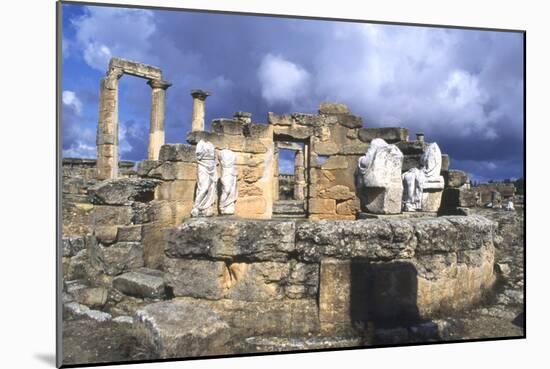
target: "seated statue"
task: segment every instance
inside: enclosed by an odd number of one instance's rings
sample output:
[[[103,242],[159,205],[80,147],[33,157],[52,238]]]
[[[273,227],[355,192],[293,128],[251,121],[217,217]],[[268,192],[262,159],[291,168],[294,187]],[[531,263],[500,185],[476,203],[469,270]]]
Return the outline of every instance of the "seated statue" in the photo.
[[[440,203],[440,193],[444,187],[444,178],[440,175],[442,162],[441,153],[437,143],[430,143],[427,147],[420,160],[420,168],[412,168],[402,175],[404,189],[403,198],[403,211],[414,211],[418,210],[429,211],[437,211]],[[436,200],[431,203],[427,201],[428,195],[426,192],[439,192],[439,201]]]
[[[395,145],[387,144],[383,139],[377,138],[372,140],[365,155],[359,158],[358,162],[356,187],[362,203],[363,210],[371,213],[384,214],[396,214],[401,212],[401,203],[403,190],[402,185],[401,175],[403,155]]]

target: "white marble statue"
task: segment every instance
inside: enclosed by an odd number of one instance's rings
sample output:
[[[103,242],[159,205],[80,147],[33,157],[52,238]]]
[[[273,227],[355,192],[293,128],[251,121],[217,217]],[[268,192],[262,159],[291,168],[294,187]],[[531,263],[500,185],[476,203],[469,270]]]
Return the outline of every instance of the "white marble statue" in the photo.
[[[212,143],[206,141],[200,140],[197,145],[196,149],[197,167],[197,186],[193,208],[190,214],[194,217],[203,216],[210,216],[214,215],[214,207],[216,198],[217,176],[215,154],[215,149]]]
[[[425,190],[442,190],[444,186],[444,178],[440,175],[442,163],[441,151],[436,143],[430,143],[427,147],[420,160],[420,168],[412,168],[402,175],[404,189],[403,198],[403,211],[428,210],[423,208],[423,202],[426,197],[424,193]],[[432,208],[437,208],[439,204],[435,204]]]
[[[361,193],[363,202],[363,210],[374,213],[383,214],[395,214],[401,212],[401,203],[403,190],[401,176],[403,158],[403,154],[395,145],[386,143],[383,139],[377,138],[372,140],[365,155],[358,159],[358,189]]]
[[[235,214],[235,204],[238,196],[237,181],[237,170],[235,167],[236,156],[234,152],[228,149],[222,149],[219,154],[219,158],[221,169],[221,192],[219,204],[220,213],[226,215]]]

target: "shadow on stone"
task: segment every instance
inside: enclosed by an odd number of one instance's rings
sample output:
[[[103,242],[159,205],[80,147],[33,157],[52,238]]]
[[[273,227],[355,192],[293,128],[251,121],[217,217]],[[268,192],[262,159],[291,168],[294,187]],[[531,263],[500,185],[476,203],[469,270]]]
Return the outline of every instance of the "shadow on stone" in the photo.
[[[351,319],[355,326],[366,327],[371,332],[364,332],[368,338],[366,344],[399,344],[418,341],[431,341],[441,339],[437,324],[429,320],[421,319],[417,304],[418,282],[417,270],[413,264],[406,262],[373,262],[363,259],[355,259],[351,265],[351,280],[350,311]]]

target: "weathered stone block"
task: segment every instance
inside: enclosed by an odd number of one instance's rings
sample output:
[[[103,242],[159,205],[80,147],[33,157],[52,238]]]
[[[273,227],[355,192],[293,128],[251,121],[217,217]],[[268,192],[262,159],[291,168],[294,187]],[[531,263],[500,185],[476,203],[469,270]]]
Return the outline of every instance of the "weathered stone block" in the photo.
[[[245,124],[244,122],[239,120],[223,119],[216,119],[211,122],[212,131],[217,133],[231,135],[237,135],[242,136],[244,132],[244,128]]]
[[[92,221],[94,225],[99,226],[129,225],[132,221],[132,211],[131,207],[127,206],[115,206],[102,205],[98,206],[94,206],[92,213]]]
[[[196,156],[195,152],[196,148],[194,145],[180,144],[166,144],[161,147],[159,154],[159,161],[180,161],[192,163],[196,163]]]
[[[465,184],[469,182],[469,177],[464,171],[458,170],[449,170],[444,176],[445,178],[446,186],[453,188],[458,188]]]
[[[363,123],[362,118],[359,116],[352,115],[350,114],[345,114],[347,115],[342,115],[338,117],[338,123],[343,126],[351,129],[358,128],[362,127]]]
[[[164,254],[164,230],[167,224],[163,222],[154,222],[152,223],[144,224],[142,230],[143,259],[145,267],[157,269],[161,268],[163,264]]]
[[[165,278],[166,285],[171,288],[174,295],[208,299],[219,299],[224,297],[226,290],[225,279],[229,279],[229,275],[224,261],[220,261],[186,259],[177,259],[165,258],[164,262]]]
[[[350,164],[348,158],[344,156],[331,156],[320,166],[321,168],[326,170],[339,169],[343,169],[347,168]]]
[[[314,152],[319,155],[332,155],[337,154],[340,150],[340,148],[333,142],[328,141],[326,142],[315,142],[313,146],[313,152]]]
[[[380,259],[399,258],[411,258],[416,247],[416,239],[414,235],[414,228],[410,220],[373,220],[339,221],[330,221],[306,222],[297,223],[296,230],[296,250],[300,260],[311,261],[318,261],[325,257],[330,257],[339,259],[360,258]]]
[[[107,247],[97,243],[93,248],[92,253],[92,262],[107,274],[112,276],[117,275],[135,268],[143,267],[143,249],[140,243],[134,242],[118,242]]]
[[[106,304],[108,296],[108,290],[102,287],[97,287],[95,288],[80,288],[76,290],[71,293],[75,300],[79,303],[95,309],[101,308]]]
[[[338,203],[337,202],[336,209],[336,213],[342,215],[352,215],[354,216],[359,212],[360,208],[360,204],[359,199],[355,198],[348,200]]]
[[[322,102],[324,103],[321,103],[318,110],[319,114],[325,114],[329,115],[334,114],[348,114],[350,113],[349,109],[346,105],[337,103]]]
[[[117,233],[116,238],[117,242],[140,242],[142,239],[142,225],[135,225],[133,226],[123,226],[117,227]]]
[[[246,136],[248,136],[256,138],[268,138],[272,137],[272,132],[270,127],[266,124],[260,124],[250,123],[245,127],[244,132]]]
[[[329,188],[323,191],[319,191],[319,197],[324,199],[345,200],[351,199],[355,197],[355,192],[351,191],[349,187],[341,185],[337,185]]]
[[[153,200],[155,187],[159,184],[157,181],[150,179],[125,178],[116,179],[103,181],[89,188],[88,192],[90,200],[93,204],[106,205],[130,205],[134,202],[147,202]]]
[[[149,273],[148,270],[144,268],[137,271],[128,272],[114,278],[113,281],[113,287],[126,295],[144,298],[162,298],[165,293],[165,287],[163,278],[161,272],[160,275],[155,272],[158,272],[151,269]]]
[[[249,217],[254,215],[258,215],[265,214],[267,209],[266,199],[262,196],[251,196],[249,197],[239,197],[236,202],[235,215],[245,217]]]
[[[195,163],[183,162],[163,162],[163,163],[150,171],[149,174],[150,177],[159,178],[165,180],[173,180],[177,179],[186,180],[196,180],[197,172],[197,167]]]
[[[166,243],[165,252],[168,257],[184,257],[199,256],[223,259],[231,259],[236,258],[240,260],[259,261],[285,261],[294,249],[294,238],[295,222],[288,220],[268,220],[270,221],[220,218],[205,219],[197,218],[186,219],[180,226],[166,230],[165,237]]]
[[[475,207],[477,199],[475,190],[471,190],[455,188],[446,188],[443,192],[442,199],[442,203],[441,208],[467,207]]]
[[[441,203],[442,193],[442,189],[424,189],[422,196],[422,203],[421,201],[422,210],[428,212],[436,212],[440,209]]]
[[[321,323],[321,327],[330,330],[336,325],[350,325],[352,320],[350,315],[351,299],[351,264],[349,260],[344,261],[340,260],[324,259],[321,261],[320,272],[319,300],[319,319]]]
[[[96,226],[94,229],[93,234],[96,238],[98,242],[105,244],[110,244],[115,242],[117,238],[118,228],[118,226],[114,225],[112,226]]]
[[[143,160],[137,163],[137,172],[138,176],[148,176],[149,172],[159,166],[162,162],[158,160]]]
[[[229,353],[228,343],[232,337],[227,323],[220,319],[219,315],[205,305],[199,305],[191,301],[179,300],[175,299],[148,305],[142,309],[137,311],[135,318],[138,329],[143,335],[142,339],[154,348],[157,355],[162,358],[178,358]]]
[[[331,214],[335,213],[336,209],[336,201],[333,199],[311,198],[313,199],[309,199],[308,205],[308,209],[310,213],[324,214],[325,213]]]
[[[384,140],[389,143],[395,143],[401,141],[406,141],[408,137],[409,133],[408,128],[390,127],[386,127],[382,128],[362,128],[358,130],[358,137],[361,141],[365,142],[369,142],[376,138],[380,138]]]
[[[175,180],[161,183],[157,190],[156,198],[159,200],[191,201],[193,201],[194,197],[195,189],[196,185],[196,181],[192,180]]]
[[[405,156],[408,155],[422,155],[424,152],[426,148],[427,144],[423,141],[401,141],[396,143],[396,145],[401,151]]]

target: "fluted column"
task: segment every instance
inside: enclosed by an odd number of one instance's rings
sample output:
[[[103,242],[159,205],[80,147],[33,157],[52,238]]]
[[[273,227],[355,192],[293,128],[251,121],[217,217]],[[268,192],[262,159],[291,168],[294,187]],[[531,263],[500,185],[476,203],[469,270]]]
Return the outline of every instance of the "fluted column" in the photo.
[[[171,84],[165,81],[159,80],[150,80],[148,83],[152,89],[151,118],[150,123],[150,128],[148,150],[148,160],[158,160],[159,152],[161,147],[165,142],[165,130],[164,126],[165,118],[165,97],[167,88],[171,86]]]
[[[101,180],[107,179],[116,178],[118,174],[118,81],[124,72],[118,68],[111,68],[106,75],[101,81],[100,86],[99,117],[96,137],[97,155],[97,178]]]
[[[199,90],[192,90],[191,95],[193,98],[192,123],[192,131],[204,131],[205,123],[204,121],[205,117],[205,102],[206,98],[211,95],[207,91]]]

